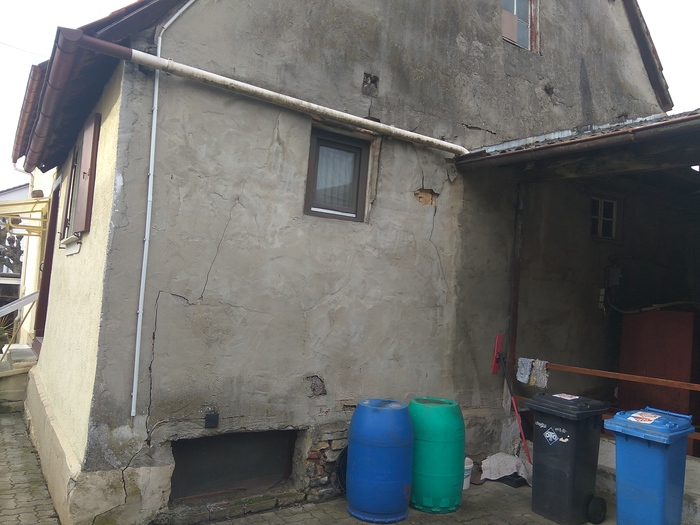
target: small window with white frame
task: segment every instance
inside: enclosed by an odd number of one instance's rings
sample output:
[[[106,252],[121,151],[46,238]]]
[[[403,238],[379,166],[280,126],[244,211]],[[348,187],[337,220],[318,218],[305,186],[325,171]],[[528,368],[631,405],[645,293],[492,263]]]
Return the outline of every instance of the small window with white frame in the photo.
[[[590,233],[593,238],[612,240],[619,239],[620,202],[616,199],[599,196],[593,196],[591,199],[591,218]]]
[[[518,46],[535,52],[539,52],[539,0],[502,0],[502,11],[501,15],[502,35],[505,40]]]
[[[371,142],[354,137],[314,128],[311,134],[309,165],[304,213],[312,215],[360,222],[364,221]]]

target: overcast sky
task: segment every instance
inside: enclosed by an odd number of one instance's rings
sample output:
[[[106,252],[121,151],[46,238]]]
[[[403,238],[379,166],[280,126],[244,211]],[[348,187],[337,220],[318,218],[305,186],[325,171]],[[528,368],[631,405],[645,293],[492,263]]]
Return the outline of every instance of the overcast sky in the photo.
[[[76,28],[103,17],[115,10],[130,4],[131,0],[24,0],[16,2],[4,0],[0,9],[0,62],[3,66],[3,80],[0,90],[2,109],[2,119],[0,123],[0,189],[15,186],[28,182],[28,176],[14,171],[10,162],[15,132],[30,66],[48,60],[58,26]],[[698,62],[697,34],[700,17],[700,0],[638,0],[662,62],[674,103],[673,113],[688,111],[700,107],[700,68]]]

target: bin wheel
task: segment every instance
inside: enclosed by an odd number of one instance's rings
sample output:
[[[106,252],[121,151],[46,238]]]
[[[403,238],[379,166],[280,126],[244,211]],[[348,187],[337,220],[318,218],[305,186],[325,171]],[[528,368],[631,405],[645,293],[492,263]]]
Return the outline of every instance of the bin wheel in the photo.
[[[588,509],[587,513],[589,522],[596,525],[601,524],[605,520],[607,509],[607,505],[606,501],[602,498],[593,496],[588,505]]]

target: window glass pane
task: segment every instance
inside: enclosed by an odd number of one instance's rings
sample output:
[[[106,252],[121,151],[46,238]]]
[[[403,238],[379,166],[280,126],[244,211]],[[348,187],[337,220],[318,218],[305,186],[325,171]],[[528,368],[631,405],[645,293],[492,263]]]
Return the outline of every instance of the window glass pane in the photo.
[[[603,201],[603,217],[607,219],[613,219],[614,217],[615,203],[612,201]]]
[[[320,146],[319,151],[315,201],[319,205],[324,205],[334,208],[355,209],[357,192],[355,188],[355,162],[356,154],[348,151],[333,148],[326,146]]]
[[[518,19],[518,31],[517,42],[520,46],[525,48],[529,48],[529,37],[530,35],[529,24],[525,23]]]
[[[613,238],[613,221],[609,220],[603,220],[602,222],[601,237],[608,238]]]
[[[512,13],[515,13],[515,0],[502,0],[502,9]]]
[[[592,199],[591,200],[591,216],[596,217],[600,216],[599,215],[599,206],[600,202],[598,199],[594,198]]]
[[[81,175],[81,165],[82,155],[81,150],[77,150],[74,168],[71,173],[72,183],[70,190],[71,192],[70,198],[69,221],[69,226],[67,235],[72,235],[75,231],[75,219],[82,178]]]
[[[594,216],[591,220],[591,225],[590,234],[596,236],[598,235],[598,219]]]
[[[516,0],[516,14],[519,21],[523,21],[529,25],[529,0]]]

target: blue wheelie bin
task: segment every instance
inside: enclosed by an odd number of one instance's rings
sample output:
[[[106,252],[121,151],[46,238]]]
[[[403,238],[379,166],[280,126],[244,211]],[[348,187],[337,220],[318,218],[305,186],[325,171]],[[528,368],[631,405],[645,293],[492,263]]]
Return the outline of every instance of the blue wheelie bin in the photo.
[[[643,410],[618,412],[613,418],[604,421],[605,428],[613,432],[616,439],[616,479],[617,525],[677,525],[681,523],[684,487],[687,436],[694,431],[690,415],[683,415],[647,407]]]

